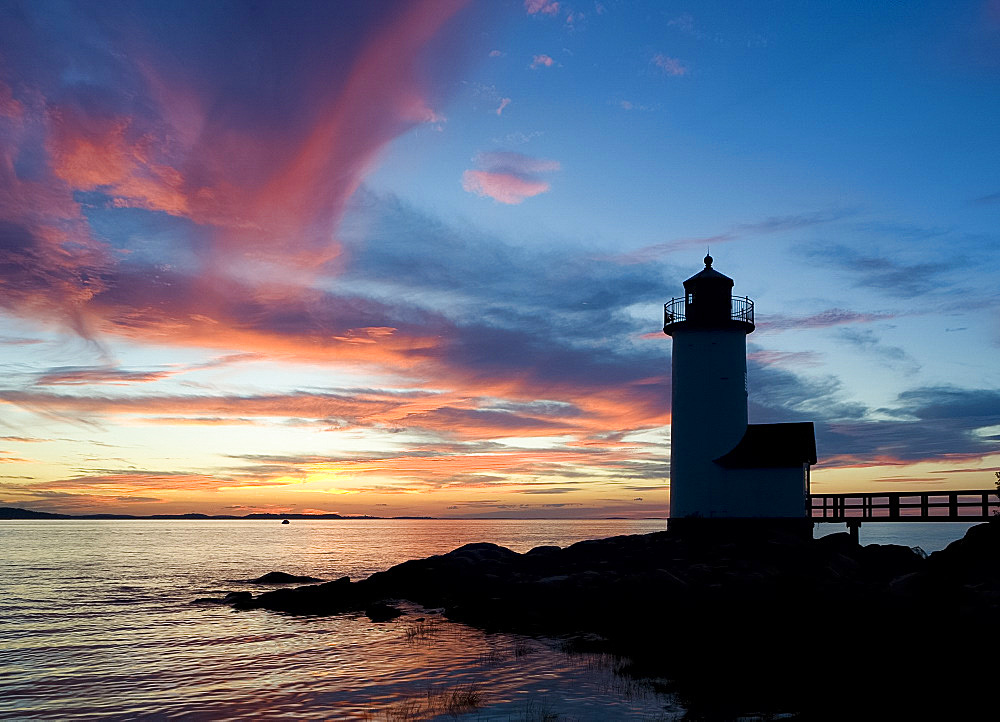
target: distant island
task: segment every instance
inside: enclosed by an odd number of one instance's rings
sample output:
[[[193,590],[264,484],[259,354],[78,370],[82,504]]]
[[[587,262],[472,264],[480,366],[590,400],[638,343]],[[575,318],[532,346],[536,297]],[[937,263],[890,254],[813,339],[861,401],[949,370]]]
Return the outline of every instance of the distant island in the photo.
[[[209,515],[198,513],[142,515],[112,514],[103,513],[99,514],[73,515],[35,511],[16,507],[0,507],[0,520],[244,520],[326,519],[361,520],[396,519],[431,519],[435,517],[417,516],[383,517],[373,516],[347,516],[334,513],[320,514],[312,514],[290,513],[286,514],[264,513],[253,513],[241,516],[233,515]]]

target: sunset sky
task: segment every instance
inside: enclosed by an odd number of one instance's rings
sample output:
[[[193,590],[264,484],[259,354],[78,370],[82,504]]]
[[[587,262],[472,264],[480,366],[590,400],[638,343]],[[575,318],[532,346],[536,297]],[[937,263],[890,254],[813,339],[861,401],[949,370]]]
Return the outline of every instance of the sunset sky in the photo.
[[[750,422],[815,421],[820,462],[813,472],[813,491],[988,488],[1000,456],[1000,1],[874,2],[541,0],[372,2],[0,2],[0,505],[70,513],[283,512],[481,517],[665,517],[669,504],[670,340],[661,333],[662,308],[711,248],[716,267],[756,302],[757,330],[749,338]]]

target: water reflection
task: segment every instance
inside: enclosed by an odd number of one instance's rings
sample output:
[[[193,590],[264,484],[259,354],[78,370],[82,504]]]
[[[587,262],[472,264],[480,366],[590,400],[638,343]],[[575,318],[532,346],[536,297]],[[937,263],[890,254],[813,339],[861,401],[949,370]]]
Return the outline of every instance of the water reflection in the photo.
[[[393,624],[374,624],[364,617],[295,618],[261,611],[235,613],[227,607],[194,605],[191,600],[241,588],[261,590],[227,581],[252,578],[273,570],[331,578],[347,575],[357,579],[407,559],[442,553],[468,542],[490,540],[521,551],[543,544],[565,545],[584,538],[662,529],[663,522],[436,522],[426,521],[344,522],[296,521],[287,526],[260,521],[3,522],[0,526],[0,616],[0,716],[72,719],[81,717],[192,716],[204,718],[255,718],[422,719],[463,714],[473,719],[524,719],[527,712],[548,710],[579,718],[671,718],[677,708],[668,696],[616,693],[610,668],[595,658],[565,655],[551,643],[507,635],[486,635],[414,608]]]

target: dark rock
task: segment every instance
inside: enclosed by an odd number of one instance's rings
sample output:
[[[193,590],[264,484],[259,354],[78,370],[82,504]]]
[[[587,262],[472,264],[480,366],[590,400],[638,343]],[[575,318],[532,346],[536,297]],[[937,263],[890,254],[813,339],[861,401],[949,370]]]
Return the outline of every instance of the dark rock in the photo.
[[[529,557],[538,556],[547,556],[562,551],[561,547],[550,545],[542,546],[535,547],[524,554]]]
[[[924,559],[910,547],[895,545],[881,545],[873,544],[858,548],[856,557],[867,575],[871,580],[885,582],[895,578],[918,570],[923,565]]]
[[[261,608],[295,614],[324,615],[352,611],[357,611],[360,607],[349,578],[345,576],[334,581],[292,588],[279,589],[262,593],[251,601],[250,608]]]
[[[223,597],[222,602],[231,605],[237,609],[247,609],[252,607],[253,601],[253,596],[250,592],[244,591],[239,591],[235,592],[230,592]]]
[[[325,580],[305,575],[294,575],[282,572],[274,571],[254,579],[246,580],[247,583],[260,584],[277,584],[308,583],[321,582]]]
[[[838,532],[815,539],[813,543],[819,548],[835,550],[842,553],[850,553],[850,551],[858,548],[859,544],[853,540],[848,532]]]
[[[932,553],[928,558],[929,567],[939,575],[967,583],[980,583],[985,582],[1000,583],[1000,519],[971,527],[964,537],[949,544],[945,549]]]
[[[400,609],[388,604],[379,602],[365,606],[365,615],[373,622],[380,623],[390,621],[404,614]]]

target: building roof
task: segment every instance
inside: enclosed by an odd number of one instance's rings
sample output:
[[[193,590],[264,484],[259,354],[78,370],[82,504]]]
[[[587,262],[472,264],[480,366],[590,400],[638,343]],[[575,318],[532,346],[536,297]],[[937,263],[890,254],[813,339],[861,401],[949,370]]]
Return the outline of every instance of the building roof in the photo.
[[[731,451],[714,461],[725,468],[775,468],[800,466],[805,463],[815,464],[817,460],[814,427],[813,422],[799,422],[797,423],[753,424],[748,426],[742,439]]]
[[[733,280],[727,276],[719,272],[712,267],[713,258],[709,254],[704,258],[705,268],[698,273],[684,281],[684,287],[686,288],[693,282],[700,283],[706,281],[717,283],[721,282],[731,287],[734,285]]]

